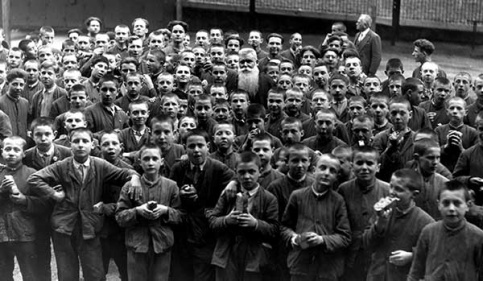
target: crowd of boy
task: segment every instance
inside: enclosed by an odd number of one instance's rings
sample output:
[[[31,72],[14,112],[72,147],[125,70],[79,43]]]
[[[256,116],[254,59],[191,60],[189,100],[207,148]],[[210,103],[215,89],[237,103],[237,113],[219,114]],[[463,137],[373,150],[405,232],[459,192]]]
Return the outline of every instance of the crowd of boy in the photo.
[[[482,280],[483,250],[483,117],[483,73],[474,79],[466,72],[457,73],[453,83],[431,58],[435,46],[426,39],[416,39],[412,55],[421,65],[406,79],[401,59],[393,58],[386,63],[386,81],[375,75],[382,53],[379,35],[370,30],[371,18],[362,14],[357,23],[358,33],[354,42],[349,41],[343,23],[336,23],[320,46],[303,46],[302,35],[295,32],[289,39],[289,48],[283,51],[284,36],[274,33],[267,35],[267,51],[263,50],[262,32],[251,30],[246,44],[236,31],[224,32],[219,28],[197,31],[192,45],[186,22],[172,20],[166,28],[150,31],[149,21],[137,17],[130,26],[122,24],[105,33],[101,19],[92,16],[86,20],[87,34],[73,28],[59,50],[53,46],[54,28],[42,26],[38,37],[21,40],[18,46],[0,50],[7,58],[0,61],[0,138],[1,142],[0,191],[0,270],[3,280],[13,280],[14,258],[18,261],[23,280],[52,280],[51,246],[55,255],[58,280],[79,280],[81,271],[85,281],[105,280],[111,260],[116,264],[120,280],[255,280]]]

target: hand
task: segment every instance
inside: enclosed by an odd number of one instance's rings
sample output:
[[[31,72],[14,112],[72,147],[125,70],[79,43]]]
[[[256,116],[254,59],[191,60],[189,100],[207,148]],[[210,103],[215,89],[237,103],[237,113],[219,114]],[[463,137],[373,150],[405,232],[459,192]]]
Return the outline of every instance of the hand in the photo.
[[[320,245],[322,245],[324,242],[323,236],[317,234],[313,232],[310,232],[306,234],[306,241],[309,245],[310,247],[314,247]]]
[[[161,216],[167,213],[168,211],[168,207],[164,205],[160,204],[157,204],[156,208],[152,210],[153,215],[153,219],[157,219]]]
[[[139,176],[135,174],[131,176],[130,185],[128,192],[129,198],[132,200],[137,201],[141,200],[143,194],[142,187]]]
[[[103,208],[102,210],[104,215],[109,217],[114,216],[117,206],[117,204],[115,203],[111,203],[107,204],[103,204]]]
[[[103,205],[104,205],[102,201],[97,203],[93,206],[93,212],[96,214],[101,215],[105,214],[103,212]]]
[[[397,266],[403,266],[411,262],[412,261],[413,253],[400,250],[399,250],[391,253],[391,256],[389,258],[389,262]]]
[[[475,185],[483,186],[483,178],[479,177],[471,177],[469,180],[470,184]]]
[[[238,190],[238,182],[235,180],[231,180],[225,188],[222,193],[223,194],[225,193],[228,198],[235,198]]]
[[[15,194],[11,194],[10,196],[10,200],[15,204],[22,205],[27,205],[27,199],[25,195],[19,192],[20,193]]]
[[[197,191],[192,185],[184,185],[180,190],[180,197],[187,199],[194,200],[195,200],[198,198]]]
[[[456,147],[461,151],[463,150],[462,141],[462,139],[460,133],[457,133],[457,131],[451,131],[447,136],[447,141],[448,139],[447,145],[452,145],[450,146]]]
[[[62,186],[61,185],[57,185],[53,187],[54,191],[53,195],[52,193],[52,198],[57,202],[64,200],[65,196],[65,191],[64,191]]]
[[[394,132],[392,132],[389,136],[389,141],[392,146],[398,146],[399,144],[402,140],[402,133]]]
[[[239,223],[238,219],[241,212],[234,210],[227,215],[226,215],[224,219],[226,224],[229,225],[238,225]]]
[[[258,223],[257,219],[252,216],[251,214],[247,213],[241,213],[238,217],[238,222],[239,226],[249,228],[256,228],[258,224]]]
[[[379,211],[380,212],[376,212],[377,218],[375,225],[377,231],[380,232],[384,232],[386,228],[389,221],[390,216],[392,212],[392,207],[391,209]]]
[[[153,213],[148,207],[148,203],[145,203],[137,207],[136,208],[136,213],[141,216],[147,219],[153,220]]]
[[[433,122],[435,118],[436,114],[436,112],[428,112],[427,115],[430,121]]]
[[[145,85],[149,88],[147,89],[154,89],[154,85],[151,78],[148,74],[144,74],[143,77],[144,77],[144,81]]]

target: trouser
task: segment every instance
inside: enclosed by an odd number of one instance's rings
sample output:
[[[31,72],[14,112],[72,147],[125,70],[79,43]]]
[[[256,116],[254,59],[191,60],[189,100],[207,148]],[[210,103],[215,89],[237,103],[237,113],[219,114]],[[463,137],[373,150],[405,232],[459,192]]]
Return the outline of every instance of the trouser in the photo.
[[[128,275],[130,281],[137,281],[141,280],[152,281],[164,281],[169,279],[171,259],[171,253],[170,251],[163,253],[158,254],[154,253],[152,245],[147,253],[137,253],[130,249],[127,250]]]
[[[16,257],[19,265],[23,280],[28,281],[33,280],[31,281],[38,280],[36,274],[36,267],[35,267],[37,260],[36,251],[34,242],[2,242],[0,245],[0,280],[13,281],[14,259]]]
[[[263,280],[261,272],[249,272],[245,271],[247,263],[247,254],[248,246],[247,242],[243,239],[236,242],[230,250],[229,258],[225,268],[216,267],[216,281],[261,281]]]
[[[188,243],[178,240],[173,247],[173,256],[171,280],[176,281],[196,280],[197,281],[215,281],[215,267],[211,263],[214,247],[214,243],[201,246]]]
[[[128,281],[127,266],[127,254],[125,245],[124,236],[120,237],[119,235],[113,235],[106,238],[102,238],[100,239],[102,247],[102,256],[104,272],[107,274],[109,267],[109,263],[112,257],[117,267],[119,272],[121,281]]]
[[[39,218],[36,224],[36,229],[37,229],[35,242],[36,246],[36,252],[38,259],[36,263],[37,279],[39,281],[51,281],[51,261],[52,257],[51,252],[51,232],[50,222],[42,218]]]
[[[82,267],[83,276],[85,281],[98,281],[103,279],[105,274],[102,263],[102,251],[99,236],[92,239],[83,239],[81,229],[78,223],[71,235],[69,235],[53,232],[52,239],[53,239],[54,251],[56,258],[59,281],[79,281],[79,260]]]

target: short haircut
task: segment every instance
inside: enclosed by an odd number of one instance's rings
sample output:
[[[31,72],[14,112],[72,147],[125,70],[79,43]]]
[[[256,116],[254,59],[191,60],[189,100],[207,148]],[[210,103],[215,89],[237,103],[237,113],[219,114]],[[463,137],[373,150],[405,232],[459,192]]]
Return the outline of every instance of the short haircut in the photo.
[[[98,139],[99,139],[99,144],[102,145],[102,140],[104,136],[109,135],[115,135],[120,143],[121,143],[121,141],[119,137],[119,135],[116,131],[110,130],[108,131],[103,131],[100,135]]]
[[[472,77],[470,73],[466,72],[461,72],[457,73],[454,77],[455,80],[456,78],[456,77],[460,76],[467,77],[471,84],[472,80]]]
[[[73,84],[68,93],[68,94],[70,98],[71,93],[74,92],[84,92],[86,95],[87,98],[87,93],[85,85],[81,84]]]
[[[283,36],[277,33],[270,33],[267,37],[267,43],[270,39],[270,38],[274,37],[276,38],[280,38],[281,40],[282,45],[284,43],[284,39]]]
[[[463,191],[464,195],[466,201],[470,201],[471,197],[468,189],[466,185],[463,183],[457,180],[451,180],[446,182],[445,182],[438,192],[438,200],[440,200],[441,196],[441,194],[445,191],[459,191],[459,190]]]
[[[405,83],[406,79],[402,74],[396,73],[392,75],[388,78],[388,82],[395,81],[402,81],[402,85],[403,84]]]
[[[257,141],[269,141],[270,146],[273,148],[273,138],[267,133],[261,133],[256,136],[255,137],[252,141],[252,143],[255,143]]]
[[[407,188],[411,191],[421,191],[423,187],[423,179],[421,174],[412,169],[404,168],[405,169],[400,169],[396,171],[393,173],[393,177],[400,178],[398,179],[403,179],[405,183]]]
[[[346,76],[338,73],[334,73],[330,78],[328,82],[329,86],[334,80],[339,80],[343,81],[346,85],[349,85],[349,78]]]
[[[116,77],[112,74],[109,73],[105,75],[100,79],[98,86],[101,87],[103,83],[108,82],[113,82],[116,86],[117,88],[119,85],[119,81],[117,77]]]
[[[312,95],[312,100],[314,96],[314,95],[320,93],[325,94],[328,100],[328,101],[332,102],[333,100],[333,96],[328,92],[323,89],[319,88],[315,88],[317,89],[313,90]]]
[[[348,100],[347,105],[349,106],[351,102],[358,102],[362,103],[363,107],[365,108],[367,106],[367,102],[365,98],[361,96],[353,96]]]
[[[316,113],[316,118],[321,114],[328,114],[333,116],[334,122],[337,120],[338,120],[336,115],[334,111],[327,109],[323,109],[325,108],[321,109]]]
[[[194,104],[195,104],[200,101],[209,101],[212,107],[214,103],[214,98],[210,95],[206,94],[202,94],[200,95],[196,97],[195,96],[195,100]]]
[[[401,68],[399,69],[403,70],[403,64],[401,60],[402,59],[396,58],[392,58],[388,60],[386,64],[386,71],[387,71],[392,68]]]
[[[24,80],[24,81],[26,80],[28,75],[26,71],[23,70],[18,68],[15,68],[8,71],[7,76],[6,78],[8,83],[12,82],[15,79],[20,78]]]
[[[19,136],[12,136],[5,138],[1,143],[2,148],[4,147],[5,143],[5,141],[9,140],[13,141],[17,141],[20,142],[22,150],[25,150],[25,148],[27,144],[26,140]]]
[[[294,143],[288,147],[288,152],[287,159],[291,159],[290,158],[293,154],[293,152],[298,151],[303,151],[307,153],[308,156],[309,154],[309,148],[305,145],[301,143]]]
[[[178,25],[182,26],[185,32],[188,32],[188,29],[189,27],[187,23],[183,21],[175,20],[173,20],[168,23],[167,28],[170,30],[172,30],[174,26]]]
[[[72,141],[74,135],[80,133],[86,133],[90,136],[91,142],[94,138],[94,137],[93,133],[89,129],[81,127],[80,127],[72,130],[69,134],[69,140]]]
[[[139,20],[143,21],[145,24],[147,29],[148,27],[149,29],[149,21],[143,18],[135,18],[132,23],[133,28],[135,23],[135,22]]]
[[[154,124],[161,123],[166,123],[170,124],[173,132],[176,130],[174,129],[176,129],[173,121],[172,118],[166,115],[161,114],[156,116],[151,119],[150,124],[151,129],[153,128]]]
[[[153,50],[149,50],[146,56],[149,54],[154,56],[160,63],[164,63],[166,60],[166,55],[162,50],[156,49],[151,49]]]
[[[361,153],[374,154],[377,161],[378,163],[379,161],[380,154],[377,149],[372,146],[362,146],[360,147],[355,147],[352,153],[352,160],[354,160],[355,156],[359,153]]]
[[[422,52],[426,53],[426,55],[430,56],[434,52],[435,48],[434,44],[429,41],[430,40],[424,39],[417,39],[417,40],[413,42],[413,44],[414,46],[419,48]]]
[[[194,129],[189,131],[188,132],[185,139],[185,144],[186,144],[189,138],[195,136],[200,136],[204,138],[207,144],[210,143],[210,139],[208,134],[205,130],[198,128]]]
[[[215,126],[214,124],[213,131],[215,134],[221,125],[226,125],[224,126],[228,125],[233,133],[235,133],[235,129],[233,124],[227,121],[222,121],[218,122]]]
[[[354,118],[353,117],[353,122],[356,121],[361,123],[368,122],[371,124],[371,127],[374,127],[374,120],[370,115],[366,114],[361,114],[363,115],[359,115]]]
[[[369,99],[369,103],[372,103],[374,99],[380,100],[384,100],[387,105],[389,104],[390,97],[388,95],[381,92],[379,92],[371,95]]]
[[[157,145],[152,143],[148,143],[144,145],[143,145],[140,150],[139,153],[139,158],[141,158],[143,153],[147,150],[150,149],[158,150],[159,152],[160,157],[162,157],[162,153],[161,148]]]
[[[422,128],[416,132],[415,135],[416,136],[422,134],[431,136],[430,137],[430,139],[436,142],[438,142],[438,136],[433,129],[429,128]]]
[[[397,104],[395,103],[401,104],[405,104],[409,112],[410,110],[411,112],[411,105],[409,101],[406,98],[402,97],[393,97],[389,102],[389,107],[393,104]]]
[[[445,77],[438,76],[437,78],[436,76],[433,86],[433,88],[435,84],[438,83],[442,85],[451,85],[451,81]]]
[[[18,47],[24,52],[28,51],[27,50],[28,45],[32,42],[35,42],[29,39],[24,39],[19,42]]]
[[[90,65],[94,66],[99,63],[106,63],[104,64],[109,65],[109,62],[107,58],[101,55],[96,55],[92,60],[92,64]]]
[[[40,66],[40,69],[44,69],[53,68],[55,72],[57,72],[59,68],[57,64],[53,61],[51,60],[47,60],[43,62],[42,62]]]
[[[121,60],[120,66],[122,66],[124,64],[134,64],[136,67],[137,70],[139,66],[139,62],[133,57],[125,57],[125,58]]]
[[[352,156],[352,149],[349,145],[345,144],[343,144],[334,148],[331,152],[331,154],[335,155],[337,158],[337,155],[342,154],[346,154],[350,159]]]
[[[229,97],[230,103],[232,100],[234,95],[244,95],[248,103],[250,99],[249,98],[249,93],[247,91],[240,89],[238,89],[232,92],[231,93]]]
[[[297,124],[297,128],[300,130],[302,130],[302,121],[300,119],[293,117],[289,117],[291,116],[284,118],[281,122],[281,127],[282,127],[286,124]]]
[[[128,107],[129,109],[129,111],[131,111],[131,107],[134,105],[142,105],[142,104],[146,105],[146,107],[149,111],[149,102],[146,100],[140,99],[136,99],[138,100],[135,100],[129,103]]]
[[[419,154],[417,155],[421,156],[425,155],[431,148],[438,148],[440,147],[438,143],[435,141],[431,139],[421,139],[414,142],[414,154]]]
[[[260,159],[258,155],[250,151],[243,151],[239,156],[239,161],[237,162],[237,166],[241,163],[249,163],[254,162],[258,168],[259,166],[260,168],[261,164],[261,163]]]
[[[33,133],[37,127],[42,126],[47,126],[51,128],[53,132],[55,129],[54,120],[48,117],[39,117],[35,119],[34,119],[31,124],[30,129],[32,132]]]
[[[180,104],[180,100],[178,96],[178,95],[172,93],[168,93],[168,94],[163,95],[160,100],[161,106],[163,105],[165,101],[169,98],[170,99],[175,99],[175,100],[178,104],[178,105]]]
[[[418,87],[419,85],[423,85],[423,83],[420,79],[411,77],[412,78],[407,78],[403,84],[402,85],[401,90],[403,95],[404,95],[410,90],[413,92],[417,92]]]
[[[452,97],[451,97],[448,99],[446,104],[449,105],[450,102],[453,101],[459,101],[463,102],[465,109],[467,105],[467,104],[465,100],[462,98],[458,96],[454,96]]]
[[[42,26],[40,29],[39,33],[42,35],[46,33],[50,33],[54,32],[54,29],[50,26]]]
[[[266,115],[266,111],[264,106],[260,104],[256,103],[252,103],[254,104],[250,104],[247,108],[247,112],[246,116],[247,120],[251,118],[262,117],[260,118],[264,119]]]

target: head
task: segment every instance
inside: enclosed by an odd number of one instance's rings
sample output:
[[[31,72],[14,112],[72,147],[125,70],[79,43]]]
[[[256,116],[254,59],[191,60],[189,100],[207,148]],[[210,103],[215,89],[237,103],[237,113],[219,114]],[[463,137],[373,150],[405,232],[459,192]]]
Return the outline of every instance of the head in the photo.
[[[214,101],[211,96],[210,96],[206,94],[202,94],[196,98],[194,106],[194,114],[198,121],[199,122],[205,122],[212,116],[213,112],[213,107]]]
[[[410,103],[404,98],[400,97],[392,98],[389,103],[389,107],[390,119],[396,131],[402,131],[406,129],[409,121],[412,117],[412,112]]]
[[[128,114],[132,123],[132,128],[137,129],[144,128],[145,125],[150,113],[148,103],[145,101],[139,100],[138,100],[131,102],[129,105],[129,110]]]
[[[2,143],[2,156],[8,168],[16,168],[22,165],[22,161],[25,156],[24,151],[26,145],[26,141],[22,138],[18,136],[12,136],[4,139]]]
[[[173,43],[178,44],[182,44],[184,40],[186,32],[188,32],[188,24],[182,21],[175,20],[168,23],[168,28],[171,32],[171,39]]]
[[[133,20],[132,25],[133,34],[141,38],[145,38],[149,30],[149,23],[146,19],[142,18],[137,18]]]
[[[283,38],[280,34],[276,33],[272,33],[267,36],[267,45],[268,51],[270,55],[275,56],[279,54],[282,48],[283,44]]]
[[[223,32],[221,28],[211,28],[210,31],[210,43],[213,44],[222,44],[223,42]]]
[[[140,149],[139,158],[140,156],[141,168],[143,169],[144,173],[147,177],[152,177],[156,178],[159,174],[159,172],[163,162],[163,158],[161,149],[157,146],[153,144],[146,144]]]
[[[428,40],[426,39],[419,39],[413,42],[414,48],[412,54],[416,62],[421,63],[428,61],[435,49],[434,45]]]
[[[284,96],[284,92],[283,90],[275,89],[271,89],[268,93],[267,104],[269,113],[277,116],[281,114],[285,106]]]
[[[181,52],[181,62],[187,65],[191,68],[192,68],[195,66],[196,58],[194,52],[191,50],[185,50]]]
[[[101,103],[105,106],[112,106],[114,102],[114,101],[117,97],[118,92],[119,82],[113,75],[109,74],[103,76],[99,82],[99,86],[101,99]]]
[[[197,165],[201,165],[205,163],[209,150],[209,137],[207,133],[203,130],[199,129],[194,129],[187,133],[185,147],[189,160],[192,164]]]
[[[328,84],[329,76],[330,78],[328,67],[323,63],[319,63],[314,66],[313,71],[313,77],[315,84],[321,88],[325,89]]]
[[[437,104],[441,104],[445,103],[450,96],[452,92],[452,85],[450,81],[446,78],[442,77],[437,77],[434,82],[433,87],[433,102]]]
[[[421,75],[423,82],[427,83],[428,84],[432,84],[435,80],[438,74],[439,68],[437,64],[431,61],[427,61],[429,62],[424,62],[421,67]]]
[[[262,33],[260,31],[256,30],[253,30],[249,32],[248,43],[251,47],[255,49],[260,47],[263,41]]]
[[[314,185],[314,189],[318,192],[324,192],[328,190],[332,189],[338,178],[341,167],[340,161],[334,155],[330,154],[323,154],[319,159],[315,168],[314,176],[315,180]]]
[[[279,66],[274,64],[270,64],[266,66],[266,72],[275,83],[277,82],[279,74]]]
[[[138,59],[142,54],[143,50],[143,41],[141,37],[134,35],[133,35],[128,38],[128,55]]]
[[[225,40],[225,45],[227,52],[234,52],[238,53],[239,49],[240,50],[244,43],[244,40],[238,36],[232,35]]]
[[[394,172],[390,180],[390,192],[391,196],[399,199],[396,204],[396,207],[403,210],[410,206],[411,203],[414,199],[420,192],[423,187],[423,179],[419,173],[411,169],[401,169]]]
[[[27,77],[28,75],[24,70],[20,69],[16,68],[18,69],[13,69],[9,71],[6,75],[6,82],[8,83],[8,87],[7,92],[9,96],[15,99],[18,99],[21,95],[23,93],[24,87],[27,81]]]
[[[164,52],[158,49],[153,49],[155,50],[150,50],[147,54],[144,61],[145,61],[147,68],[148,72],[152,74],[156,74],[163,70],[166,59],[166,56]]]
[[[441,151],[439,144],[435,141],[431,139],[422,139],[414,142],[414,159],[419,165],[419,169],[423,176],[427,177],[434,174],[436,172],[437,166],[440,163]]]
[[[107,161],[111,163],[112,163],[120,157],[122,152],[122,144],[117,133],[112,131],[110,132],[106,132],[101,135],[99,143],[101,148],[102,157]]]
[[[371,27],[372,23],[372,19],[369,15],[365,14],[361,14],[356,23],[356,27],[358,31],[363,31]]]
[[[382,90],[381,82],[379,78],[376,76],[368,76],[364,79],[362,91],[367,95],[371,95],[377,92],[381,92]]]
[[[360,58],[355,56],[350,56],[352,57],[347,57],[344,64],[345,68],[345,72],[348,77],[353,79],[357,78],[361,75],[362,71],[362,67]]]
[[[22,50],[17,47],[13,47],[9,50],[8,54],[7,61],[8,66],[12,69],[13,68],[17,68],[21,67],[21,65],[23,57]]]
[[[333,97],[328,93],[324,90],[320,89],[317,89],[312,92],[311,107],[312,112],[315,113],[322,109],[329,109],[331,106],[333,99]]]
[[[348,102],[349,114],[351,120],[361,115],[366,113],[366,109],[367,105],[366,100],[361,96],[352,96]]]
[[[230,106],[228,102],[229,101],[223,100],[218,100],[220,101],[216,101],[213,107],[213,111],[214,119],[218,122],[226,121],[230,119]]]
[[[39,117],[33,121],[30,128],[32,133],[32,136],[37,148],[41,151],[48,151],[51,147],[55,138],[57,132],[56,132],[53,120],[47,117]]]
[[[213,84],[210,89],[210,96],[212,96],[215,100],[217,102],[227,101],[228,100],[228,96],[226,87],[222,85],[218,84]]]
[[[43,46],[44,45],[49,45],[49,46],[53,44],[55,35],[55,32],[53,28],[49,26],[42,26],[40,29],[40,38]]]
[[[265,133],[261,133],[254,138],[252,142],[252,152],[253,152],[259,156],[261,163],[261,167],[265,168],[270,165],[271,159],[273,155],[273,144],[272,146],[273,141],[271,136]]]
[[[295,115],[300,112],[300,110],[304,101],[304,93],[297,87],[296,87],[286,91],[285,96],[285,101],[286,111],[291,115]]]
[[[340,51],[337,50],[337,49],[329,47],[321,51],[321,56],[322,62],[326,64],[329,69],[332,70],[336,68],[338,66],[340,58]]]
[[[247,151],[240,154],[239,161],[236,168],[236,172],[237,178],[241,185],[242,189],[249,191],[255,189],[258,185],[258,181],[260,174],[260,169],[261,163],[260,159],[258,155],[252,152]]]
[[[76,128],[70,132],[69,136],[70,140],[72,153],[75,160],[80,163],[84,163],[86,161],[90,154],[94,144],[93,141],[93,135],[91,131],[85,128]]]
[[[176,67],[175,74],[176,81],[178,84],[178,85],[182,84],[185,85],[188,83],[189,83],[191,76],[191,71],[188,65],[182,64],[181,64]]]
[[[178,125],[178,131],[179,139],[184,141],[188,132],[194,129],[196,129],[197,126],[195,117],[191,116],[184,116],[180,118]]]
[[[249,96],[247,92],[242,90],[235,90],[230,96],[230,102],[231,108],[233,112],[236,117],[241,117],[246,115],[247,110],[249,103]]]
[[[373,183],[376,178],[376,173],[378,173],[380,168],[379,158],[379,154],[377,150],[371,146],[363,146],[355,149],[352,154],[352,166],[354,174],[358,180],[362,183],[369,184]]]
[[[297,179],[301,179],[305,177],[308,171],[310,164],[310,160],[311,160],[308,147],[300,143],[294,143],[288,147],[288,155],[286,156],[288,165],[288,173],[292,178]]]
[[[377,123],[381,124],[388,117],[389,109],[389,98],[387,95],[380,93],[376,93],[369,98],[369,111],[372,116],[373,116],[374,120],[379,122]]]
[[[445,183],[440,190],[438,197],[438,208],[441,214],[442,218],[444,224],[452,228],[458,227],[464,220],[465,213],[470,210],[468,206],[471,199],[468,189],[464,184],[456,180],[452,180]]]
[[[350,177],[352,170],[352,149],[350,146],[346,145],[341,145],[339,146],[338,146],[332,150],[332,154],[339,160],[340,164],[340,166],[339,179],[343,179],[344,181]]]
[[[345,99],[348,88],[349,82],[348,78],[346,76],[339,74],[333,74],[329,81],[329,90],[335,101],[341,101]]]
[[[455,89],[455,95],[464,99],[468,96],[469,92],[469,91],[472,87],[472,76],[467,72],[459,72],[454,78],[453,85]]]
[[[281,125],[280,131],[281,139],[285,146],[288,146],[300,142],[304,134],[304,132],[302,128],[302,122],[298,119],[294,117],[287,117],[282,120]]]
[[[115,34],[115,39],[118,44],[126,44],[129,37],[131,35],[129,27],[126,25],[117,25],[114,30]]]
[[[254,71],[252,70],[258,67],[256,67],[257,59],[257,55],[254,49],[244,48],[240,50],[239,55],[240,60],[239,61],[240,67],[239,65],[239,70],[242,72],[248,73]]]
[[[246,120],[248,127],[248,131],[258,130],[260,133],[265,132],[265,123],[264,119],[266,115],[266,111],[263,105],[256,103],[252,104],[250,104],[247,108]]]
[[[388,84],[389,92],[391,97],[398,96],[402,96],[402,86],[405,82],[406,81],[404,76],[401,74],[394,74],[390,76],[388,80]]]
[[[77,56],[74,54],[67,54],[63,56],[61,61],[64,68],[65,69],[78,69],[79,67]]]
[[[57,73],[58,68],[57,64],[49,60],[48,60],[41,63],[40,72],[40,80],[45,87],[45,88],[50,89],[54,86],[57,79],[56,73]]]
[[[195,37],[195,46],[199,46],[203,48],[207,48],[209,45],[210,44],[209,39],[209,35],[207,30],[200,30],[196,32]]]
[[[44,61],[51,60],[55,60],[54,54],[52,48],[52,47],[45,45],[44,46],[40,46],[38,50],[38,59],[40,63],[43,63]]]
[[[125,81],[128,73],[132,73],[137,72],[139,64],[139,63],[136,58],[132,57],[125,57],[120,63],[120,69],[123,80]]]
[[[226,57],[226,62],[227,68],[235,71],[238,72],[239,66],[239,60],[240,60],[238,52],[234,53],[228,53]]]
[[[168,116],[174,120],[176,120],[180,109],[180,100],[178,96],[174,94],[170,93],[168,93],[161,97],[160,104],[161,102],[161,107],[163,114],[167,115]]]
[[[481,102],[483,101],[483,74],[479,74],[475,79],[473,88],[475,93],[477,95],[477,99],[480,103]]]
[[[280,74],[277,81],[277,85],[280,89],[284,90],[287,90],[293,87],[292,79],[291,75],[285,74]]]
[[[163,95],[165,95],[172,92],[174,87],[174,78],[172,74],[165,72],[164,72],[157,76],[156,85],[158,92],[162,94]]]
[[[299,54],[300,58],[299,57],[300,64],[305,65],[315,66],[315,65],[317,61],[321,56],[320,52],[314,47],[310,45],[309,45],[307,46],[306,46],[301,49]]]
[[[85,86],[82,84],[78,84],[78,83],[71,86],[69,92],[69,100],[70,108],[80,110],[85,108],[87,103],[87,94]]]
[[[64,127],[69,134],[72,130],[79,128],[87,128],[87,122],[85,116],[83,112],[79,110],[72,109],[68,111],[67,111],[64,116]]]
[[[98,80],[102,78],[107,73],[109,66],[109,62],[107,58],[103,56],[97,56],[92,59],[91,73],[91,78],[95,80]]]
[[[232,146],[236,136],[235,134],[234,127],[231,123],[224,121],[221,122],[214,126],[214,132],[213,141],[216,146],[218,150],[225,151],[229,150]]]
[[[87,29],[88,33],[94,35],[100,32],[102,25],[102,21],[97,17],[90,17],[85,21],[85,25]]]
[[[157,116],[152,119],[150,124],[151,128],[152,142],[162,149],[162,151],[166,151],[170,148],[174,141],[174,132],[175,130],[173,122],[171,118],[167,116],[161,115],[162,116]]]
[[[39,77],[40,65],[38,61],[36,60],[26,60],[23,65],[23,69],[27,72],[26,83],[31,84],[33,84],[39,81]],[[0,78],[2,78],[1,75],[2,68],[0,63]],[[6,73],[2,74],[6,76]],[[3,81],[0,81],[1,82],[3,83]]]
[[[421,102],[422,97],[424,94],[424,85],[422,81],[416,78],[407,78],[401,87],[402,96],[406,98],[410,103],[413,106],[418,106]]]
[[[315,125],[317,132],[318,136],[324,138],[330,138],[332,137],[336,119],[335,113],[331,111],[326,109],[321,109],[323,110],[318,111],[316,115],[315,121],[316,125]]]
[[[359,147],[367,146],[372,144],[374,124],[373,118],[368,115],[364,114],[356,117],[352,119],[352,143]]]
[[[447,114],[450,119],[451,124],[461,124],[462,121],[463,123],[463,118],[467,115],[466,104],[467,106],[466,102],[463,98],[456,96],[449,99],[447,105]]]

